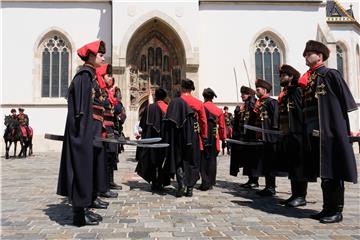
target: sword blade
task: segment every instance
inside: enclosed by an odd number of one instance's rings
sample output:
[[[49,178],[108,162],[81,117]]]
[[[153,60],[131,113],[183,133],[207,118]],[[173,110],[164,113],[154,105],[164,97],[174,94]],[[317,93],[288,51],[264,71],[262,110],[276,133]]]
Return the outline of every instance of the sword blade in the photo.
[[[137,147],[146,148],[165,148],[169,146],[169,144],[167,143],[155,143],[153,144],[140,144],[136,145]]]
[[[244,128],[252,131],[264,133],[269,134],[279,135],[283,135],[285,134],[281,131],[267,129],[263,129],[261,128],[249,125],[244,125]]]
[[[128,142],[134,142],[139,144],[154,143],[159,142],[163,139],[159,137],[154,137],[156,138],[145,138],[138,140],[133,140],[135,141],[128,140]]]
[[[260,141],[256,142],[249,142],[243,141],[232,139],[226,139],[226,143],[227,142],[231,144],[243,145],[252,146],[260,146],[264,144],[264,143]]]

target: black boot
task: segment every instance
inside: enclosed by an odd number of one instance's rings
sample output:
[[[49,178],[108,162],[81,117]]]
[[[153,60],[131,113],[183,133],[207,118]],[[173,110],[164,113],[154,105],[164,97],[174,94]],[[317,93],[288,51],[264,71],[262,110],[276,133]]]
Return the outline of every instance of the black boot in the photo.
[[[99,198],[96,198],[96,199],[100,204],[108,206],[109,204],[109,202],[104,201]]]
[[[109,190],[109,191],[102,193],[100,193],[100,197],[111,198],[116,198],[118,197],[118,193],[114,192]]]
[[[323,200],[323,208],[319,213],[312,215],[310,215],[310,218],[317,220],[319,220],[324,217],[328,215],[330,211],[331,207],[331,186],[330,179],[321,179],[321,184]]]
[[[285,205],[289,202],[290,202],[296,198],[295,191],[296,193],[296,188],[295,183],[296,185],[295,181],[291,180],[291,195],[288,199],[279,201],[279,202],[281,205]]]
[[[276,195],[275,186],[275,176],[266,176],[265,179],[265,188],[262,190],[255,193],[259,195],[262,196],[274,196]]]
[[[193,187],[189,187],[188,185],[187,190],[185,196],[188,197],[192,197],[193,195]]]
[[[94,221],[98,221],[99,222],[103,220],[102,216],[101,215],[94,212],[90,211],[90,209],[85,209],[85,215],[94,220]]]
[[[258,178],[259,177],[254,177],[250,176],[247,178],[249,178],[248,182],[247,182],[244,184],[239,185],[244,188],[250,189],[257,188],[259,187]]]
[[[180,197],[184,196],[186,189],[185,190],[184,179],[184,173],[181,167],[179,168],[178,168],[176,172],[176,176],[178,187],[176,195],[176,197]]]
[[[92,203],[90,207],[90,208],[103,209],[107,209],[108,205],[104,204],[102,204],[99,200],[99,198],[96,198]]]
[[[73,207],[73,225],[79,227],[87,225],[98,225],[99,223],[99,222],[91,218],[85,214],[84,208],[80,207]]]
[[[343,212],[344,200],[344,182],[339,180],[331,180],[331,202],[331,207],[329,210],[328,214],[327,214],[321,218],[320,219],[320,223],[324,223],[324,224],[341,222],[343,219],[342,210]]]
[[[122,190],[122,186],[115,183],[114,180],[114,169],[112,166],[109,171],[110,175],[110,184],[109,182],[110,189],[118,190]]]
[[[296,181],[292,180],[291,183],[292,193],[291,200],[285,203],[286,206],[289,207],[294,207],[305,206],[306,204],[306,199],[305,199],[307,192],[307,182],[301,181]]]

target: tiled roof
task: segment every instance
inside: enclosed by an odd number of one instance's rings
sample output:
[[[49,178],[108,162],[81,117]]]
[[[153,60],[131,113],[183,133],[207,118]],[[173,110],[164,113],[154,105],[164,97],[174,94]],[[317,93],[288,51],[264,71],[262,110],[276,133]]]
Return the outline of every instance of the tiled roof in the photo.
[[[345,10],[343,6],[336,0],[328,0],[326,6],[326,14],[327,22],[330,23],[352,23],[360,27],[360,25],[355,19],[351,8],[347,10]]]

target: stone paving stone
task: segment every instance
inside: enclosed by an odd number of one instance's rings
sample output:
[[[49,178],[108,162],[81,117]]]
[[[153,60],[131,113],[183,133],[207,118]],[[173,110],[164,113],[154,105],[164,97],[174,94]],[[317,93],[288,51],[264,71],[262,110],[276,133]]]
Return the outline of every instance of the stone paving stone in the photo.
[[[129,239],[134,238],[159,240],[164,239],[184,239],[188,240],[201,239],[247,239],[251,240],[268,239],[289,239],[293,240],[304,239],[360,239],[360,190],[359,185],[345,183],[345,196],[344,219],[342,223],[325,225],[307,217],[322,209],[322,194],[319,182],[309,184],[307,200],[308,204],[303,207],[295,209],[287,208],[278,204],[278,200],[290,197],[290,186],[288,178],[277,178],[277,196],[273,198],[261,198],[255,194],[256,190],[243,189],[238,185],[248,180],[242,175],[235,177],[229,175],[229,160],[227,156],[220,156],[218,171],[217,183],[213,190],[205,192],[196,189],[200,182],[195,186],[193,198],[175,198],[176,182],[165,188],[165,195],[153,194],[150,189],[150,185],[134,173],[136,162],[128,159],[134,159],[134,152],[130,151],[120,155],[119,169],[115,174],[115,182],[122,184],[123,190],[117,191],[119,195],[117,199],[104,199],[110,202],[109,209],[93,210],[105,219],[97,226],[86,226],[79,228],[72,226],[72,210],[65,197],[55,195],[58,173],[60,153],[41,153],[26,159],[0,159],[2,168],[1,177],[1,239]],[[264,186],[264,178],[260,178],[261,190]],[[357,162],[360,170],[359,157],[357,154]]]
[[[150,235],[150,237],[159,238],[172,237],[172,232],[152,232],[148,235]]]
[[[201,233],[199,232],[175,232],[172,234],[176,237],[201,237]]]
[[[130,232],[128,235],[128,237],[132,238],[136,238],[141,239],[149,237],[149,232],[138,232],[134,231],[136,232]]]
[[[114,232],[116,233],[110,232],[105,232],[101,233],[98,233],[100,234],[96,237],[99,239],[112,239],[127,238],[127,233],[123,232]]]
[[[80,239],[95,239],[98,234],[96,233],[79,233],[75,235],[75,238]]]

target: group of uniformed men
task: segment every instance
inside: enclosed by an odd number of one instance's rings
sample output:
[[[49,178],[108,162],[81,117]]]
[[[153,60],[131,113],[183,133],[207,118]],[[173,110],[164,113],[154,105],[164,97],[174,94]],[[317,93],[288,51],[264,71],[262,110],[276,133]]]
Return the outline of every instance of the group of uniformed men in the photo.
[[[272,86],[268,81],[259,79],[255,81],[256,91],[246,86],[241,87],[242,104],[235,109],[232,142],[230,174],[236,176],[240,167],[250,180],[241,187],[248,188],[259,188],[258,178],[265,176],[265,188],[257,193],[261,196],[274,196],[276,192],[275,176],[290,176],[292,196],[281,203],[291,208],[306,205],[307,184],[321,177],[321,186],[323,193],[323,210],[312,217],[323,223],[341,222],[344,203],[344,181],[357,183],[357,172],[355,158],[349,138],[350,130],[348,112],[357,108],[354,100],[345,82],[337,70],[327,68],[324,64],[329,55],[329,49],[322,43],[310,40],[306,44],[303,54],[309,69],[301,78],[298,71],[289,65],[281,65],[280,74],[282,90],[277,101],[269,96]],[[111,176],[112,168],[107,171],[104,162],[116,167],[117,152],[111,144],[103,145],[96,137],[112,137],[117,134],[114,130],[118,119],[116,111],[116,104],[121,104],[120,99],[114,98],[110,64],[102,64],[105,45],[101,40],[78,49],[78,54],[85,63],[82,69],[75,76],[69,88],[68,99],[68,112],[59,178],[58,194],[69,197],[74,210],[74,225],[81,226],[87,224],[97,224],[102,218],[98,215],[85,209],[105,204],[96,196],[113,196],[109,191],[109,184],[104,184],[103,180]],[[153,191],[162,191],[164,186],[170,185],[170,179],[176,176],[177,186],[176,197],[192,197],[194,186],[201,176],[200,190],[205,191],[210,190],[216,183],[216,158],[220,150],[220,141],[226,141],[226,126],[223,112],[212,101],[217,94],[210,88],[203,89],[203,102],[190,95],[195,88],[193,81],[187,79],[181,81],[181,92],[168,103],[164,101],[168,95],[164,89],[158,88],[155,92],[155,102],[148,105],[141,115],[140,124],[142,138],[162,137],[162,141],[170,145],[166,148],[138,148],[136,172],[150,184]],[[121,105],[120,112],[124,111]],[[106,182],[112,182],[112,178]]]

